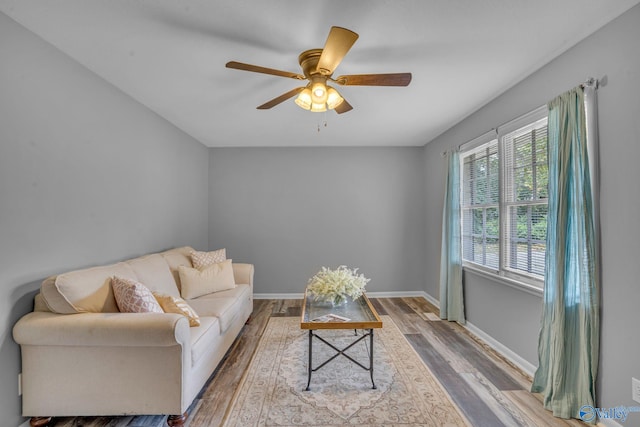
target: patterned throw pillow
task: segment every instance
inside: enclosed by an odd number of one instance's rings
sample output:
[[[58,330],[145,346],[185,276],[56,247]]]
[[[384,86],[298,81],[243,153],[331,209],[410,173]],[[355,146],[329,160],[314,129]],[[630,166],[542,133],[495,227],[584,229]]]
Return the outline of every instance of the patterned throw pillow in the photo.
[[[191,299],[208,294],[221,291],[236,288],[232,265],[232,260],[228,259],[220,263],[214,264],[201,270],[184,266],[179,266],[179,274],[182,286],[181,289],[181,294],[184,299]]]
[[[156,299],[165,313],[175,313],[183,315],[188,318],[190,326],[195,327],[201,324],[199,316],[182,298],[156,292],[153,292],[153,295]]]
[[[192,261],[193,266],[197,269],[201,270],[211,265],[215,264],[220,263],[226,260],[226,248],[222,248],[211,252],[193,251],[190,253]]]
[[[111,283],[118,308],[121,312],[136,313],[146,313],[150,312],[157,313],[164,313],[164,312],[149,289],[141,283],[131,279],[114,276],[111,279]]]

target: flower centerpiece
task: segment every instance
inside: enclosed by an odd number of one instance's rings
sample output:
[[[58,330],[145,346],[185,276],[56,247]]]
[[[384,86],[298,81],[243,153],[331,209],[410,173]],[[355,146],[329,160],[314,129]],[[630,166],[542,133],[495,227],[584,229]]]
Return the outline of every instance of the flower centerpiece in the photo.
[[[357,268],[351,269],[343,265],[334,270],[324,267],[309,280],[307,289],[316,299],[329,302],[335,305],[339,305],[347,301],[348,297],[356,299],[364,293],[365,287],[370,280],[362,274],[357,274]]]

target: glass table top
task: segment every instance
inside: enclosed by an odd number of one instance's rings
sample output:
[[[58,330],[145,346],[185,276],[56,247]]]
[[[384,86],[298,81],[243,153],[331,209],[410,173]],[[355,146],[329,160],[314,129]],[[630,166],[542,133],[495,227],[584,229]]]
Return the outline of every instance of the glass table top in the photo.
[[[330,303],[315,300],[313,296],[306,293],[305,294],[301,316],[301,329],[369,329],[382,327],[382,322],[371,303],[365,294],[355,300],[350,300],[346,303],[338,306],[334,306]]]

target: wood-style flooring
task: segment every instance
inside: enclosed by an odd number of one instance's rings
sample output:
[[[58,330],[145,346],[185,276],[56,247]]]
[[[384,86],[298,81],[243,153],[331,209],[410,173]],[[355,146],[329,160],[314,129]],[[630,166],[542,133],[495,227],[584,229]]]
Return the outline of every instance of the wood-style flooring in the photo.
[[[422,297],[405,298],[371,298],[372,302],[380,315],[390,315],[394,321],[470,422],[477,427],[504,427],[545,426],[550,427],[587,426],[576,420],[562,420],[554,417],[542,407],[539,396],[529,393],[531,379],[501,357],[485,344],[456,323],[439,320],[438,309]],[[229,404],[270,317],[300,316],[302,300],[255,300],[253,315],[216,371],[190,409],[187,427],[214,427],[220,425]],[[165,427],[166,416],[129,416],[125,417],[83,417],[54,419],[50,425],[58,427]]]

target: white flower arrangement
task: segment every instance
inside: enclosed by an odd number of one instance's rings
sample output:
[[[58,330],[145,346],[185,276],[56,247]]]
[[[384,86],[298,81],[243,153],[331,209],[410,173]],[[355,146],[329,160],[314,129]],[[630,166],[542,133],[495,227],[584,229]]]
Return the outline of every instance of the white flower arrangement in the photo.
[[[334,270],[324,267],[309,280],[307,290],[318,300],[330,302],[335,305],[339,305],[346,301],[347,297],[356,299],[364,293],[365,287],[370,280],[362,274],[357,274],[357,268],[351,269],[343,265]]]

